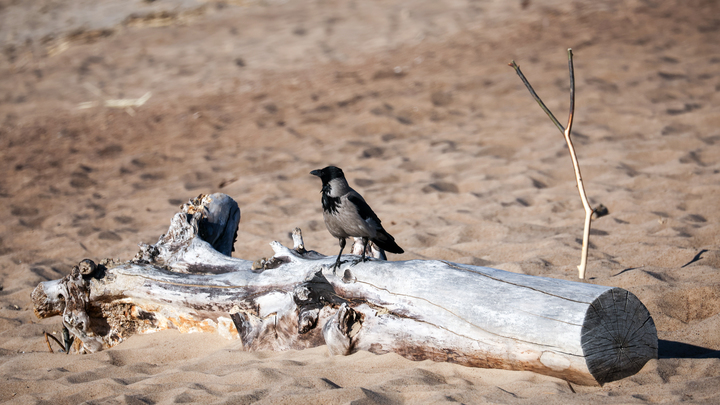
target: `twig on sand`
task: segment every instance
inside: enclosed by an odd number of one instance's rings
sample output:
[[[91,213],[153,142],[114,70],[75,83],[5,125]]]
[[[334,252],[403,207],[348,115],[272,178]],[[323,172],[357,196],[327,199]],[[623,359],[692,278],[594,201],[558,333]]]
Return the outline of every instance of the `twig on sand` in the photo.
[[[55,353],[54,352],[49,342],[48,337],[48,333],[46,332],[44,332],[45,340],[48,348],[51,353]]]
[[[568,59],[570,82],[570,106],[567,126],[565,127],[558,121],[552,113],[545,105],[527,80],[514,60],[508,65],[513,67],[535,100],[556,126],[563,134],[567,143],[574,169],[579,193],[585,212],[585,218],[581,258],[581,262],[578,267],[580,279],[584,279],[587,263],[590,228],[593,211],[589,204],[583,183],[575,149],[570,136],[571,132],[574,114],[574,102],[575,94],[574,72],[572,55],[572,49],[568,49]]]
[[[53,339],[59,346],[63,347],[63,344],[54,336],[53,335],[46,332],[44,332],[46,342],[49,349],[51,353],[55,353],[54,352],[49,342],[48,337]]]

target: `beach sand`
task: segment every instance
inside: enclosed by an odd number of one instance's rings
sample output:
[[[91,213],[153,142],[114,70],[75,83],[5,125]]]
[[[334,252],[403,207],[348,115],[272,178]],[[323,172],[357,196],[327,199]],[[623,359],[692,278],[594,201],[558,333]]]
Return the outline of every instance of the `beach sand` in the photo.
[[[97,4],[72,0],[61,2],[3,2],[0,6],[0,166],[0,202],[6,209],[0,225],[0,400],[12,403],[229,403],[356,403],[587,403],[720,403],[720,2],[707,0],[549,1],[228,1],[108,1]],[[345,357],[330,357],[325,346],[303,351],[246,353],[238,342],[210,334],[181,334],[173,330],[134,336],[114,348],[90,355],[49,354],[43,333],[61,334],[60,318],[36,319],[29,294],[39,282],[61,278],[81,259],[132,258],[139,242],[155,243],[183,202],[202,193],[225,192],[239,202],[242,215],[234,256],[252,260],[272,255],[271,240],[290,244],[289,231],[300,226],[308,248],[333,256],[339,248],[323,225],[318,182],[308,171],[333,164],[343,168],[351,185],[361,192],[406,253],[389,260],[439,259],[561,279],[577,280],[584,214],[564,139],[531,97],[508,63],[514,59],[559,120],[566,123],[568,107],[567,47],[575,53],[576,105],[573,136],[590,204],[606,206],[610,214],[593,221],[586,283],[627,288],[647,306],[659,331],[659,355],[634,376],[599,387],[584,387],[535,373],[482,369],[361,352]],[[152,95],[144,105],[127,109],[101,107],[106,99],[138,99],[149,91]]]

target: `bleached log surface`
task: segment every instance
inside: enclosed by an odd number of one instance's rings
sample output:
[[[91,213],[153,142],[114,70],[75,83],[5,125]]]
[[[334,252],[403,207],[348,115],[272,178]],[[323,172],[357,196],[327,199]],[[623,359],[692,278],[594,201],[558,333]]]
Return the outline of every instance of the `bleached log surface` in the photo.
[[[134,259],[125,263],[84,261],[63,279],[40,283],[32,294],[38,318],[62,314],[62,322],[76,339],[75,351],[93,352],[114,346],[132,334],[174,327],[184,332],[216,332],[230,339],[240,339],[244,350],[276,350],[301,349],[327,344],[331,353],[346,355],[362,349],[377,353],[395,352],[412,360],[448,361],[469,366],[533,371],[592,386],[627,377],[639,371],[648,360],[657,357],[657,335],[653,320],[644,305],[631,293],[623,289],[517,274],[489,268],[435,261],[418,260],[399,262],[376,260],[356,264],[357,256],[344,256],[346,262],[334,273],[332,268],[335,258],[305,250],[299,230],[295,232],[293,250],[272,241],[274,257],[254,262],[229,257],[241,214],[234,200],[220,193],[194,199],[173,217],[169,231],[154,245],[143,245]]]

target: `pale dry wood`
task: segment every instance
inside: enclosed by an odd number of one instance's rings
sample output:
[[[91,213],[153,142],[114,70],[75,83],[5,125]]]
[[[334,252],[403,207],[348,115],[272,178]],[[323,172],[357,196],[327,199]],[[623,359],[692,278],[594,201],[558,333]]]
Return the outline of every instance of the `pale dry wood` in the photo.
[[[243,350],[276,350],[301,349],[327,344],[330,353],[345,355],[361,350],[381,353],[394,352],[413,360],[447,361],[470,366],[533,371],[587,385],[600,384],[633,374],[657,353],[657,335],[650,314],[633,294],[621,289],[511,273],[489,268],[431,260],[395,262],[371,259],[364,263],[346,259],[337,271],[332,271],[335,258],[308,251],[298,229],[293,234],[293,250],[273,241],[274,256],[257,269],[250,261],[229,257],[228,247],[234,238],[240,216],[236,202],[226,195],[216,194],[191,200],[172,220],[170,228],[155,245],[143,245],[135,259],[124,263],[105,261],[95,266],[85,261],[63,279],[40,283],[32,295],[38,317],[61,315],[63,323],[76,338],[78,351],[91,352],[112,347],[133,334],[171,328],[186,332],[215,332],[231,339],[238,339]]]

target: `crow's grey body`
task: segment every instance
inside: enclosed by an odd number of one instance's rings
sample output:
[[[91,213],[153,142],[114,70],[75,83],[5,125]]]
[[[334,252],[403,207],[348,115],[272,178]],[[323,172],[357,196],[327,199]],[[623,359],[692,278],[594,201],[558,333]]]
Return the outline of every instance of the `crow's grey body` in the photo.
[[[363,239],[364,247],[361,260],[365,261],[365,252],[368,242],[372,241],[381,249],[394,253],[405,253],[395,242],[393,237],[384,230],[380,220],[365,201],[362,196],[349,186],[341,169],[333,166],[329,166],[323,169],[311,171],[311,174],[320,177],[323,183],[322,195],[323,215],[327,229],[334,237],[338,238],[341,248],[335,267],[339,265],[340,257],[345,245],[345,238],[352,237],[359,237]]]
[[[376,229],[381,226],[371,218],[364,220],[359,214],[357,209],[351,201],[351,197],[354,199],[365,200],[357,192],[348,186],[346,181],[341,181],[341,179],[335,179],[330,181],[331,189],[330,198],[338,198],[337,203],[337,210],[333,211],[324,211],[323,214],[326,226],[330,233],[336,238],[359,237],[375,238],[377,233]]]

